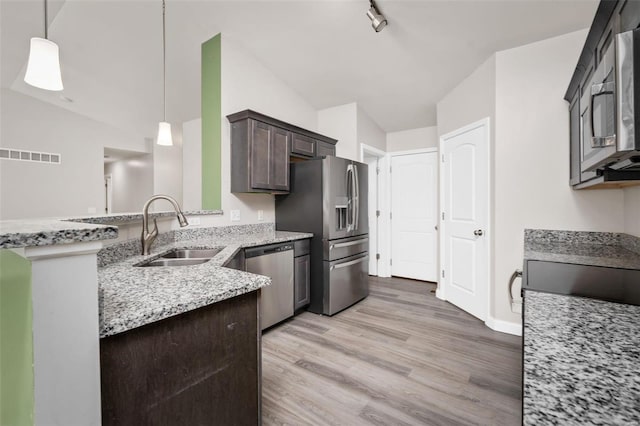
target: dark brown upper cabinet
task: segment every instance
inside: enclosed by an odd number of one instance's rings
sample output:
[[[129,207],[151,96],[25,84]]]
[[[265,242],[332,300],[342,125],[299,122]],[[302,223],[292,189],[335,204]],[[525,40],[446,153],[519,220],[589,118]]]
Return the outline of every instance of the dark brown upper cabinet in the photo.
[[[235,193],[245,193],[249,192],[282,194],[289,192],[289,176],[290,164],[292,160],[299,161],[327,155],[335,155],[335,148],[336,140],[290,124],[251,110],[246,110],[227,116],[231,126],[231,191]]]
[[[292,143],[291,154],[300,156],[305,157],[314,157],[316,150],[316,144],[315,140],[307,136],[302,135],[294,133],[292,136]]]

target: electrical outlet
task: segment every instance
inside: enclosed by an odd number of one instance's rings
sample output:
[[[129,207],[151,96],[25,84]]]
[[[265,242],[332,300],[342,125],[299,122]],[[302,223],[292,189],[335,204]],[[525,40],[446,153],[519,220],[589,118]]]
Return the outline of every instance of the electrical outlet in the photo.
[[[231,210],[230,213],[230,220],[233,221],[240,221],[240,210]]]
[[[200,225],[201,223],[201,218],[197,217],[189,217],[188,219],[189,225]]]
[[[264,211],[262,210],[258,210],[257,215],[258,217],[258,221],[263,221],[264,219]]]

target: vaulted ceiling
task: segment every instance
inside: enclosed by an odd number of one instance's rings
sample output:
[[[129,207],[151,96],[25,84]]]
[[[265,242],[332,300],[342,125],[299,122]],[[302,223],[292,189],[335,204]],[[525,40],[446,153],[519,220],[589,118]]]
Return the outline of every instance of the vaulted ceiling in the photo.
[[[408,1],[379,0],[378,5],[390,23],[381,33],[374,33],[366,16],[369,1],[240,1],[167,0],[167,50],[168,118],[176,123],[200,117],[200,44],[219,32],[242,46],[317,109],[356,101],[386,132],[435,125],[435,105],[443,96],[494,52],[574,31],[590,26],[598,4],[596,0],[566,1],[484,0]],[[28,54],[29,37],[43,35],[43,3],[39,0],[0,0],[2,86],[55,104],[120,128],[151,137],[162,114],[161,37],[161,0],[50,0],[50,38],[59,44],[65,88],[64,95],[74,102],[63,101],[59,94],[33,89],[22,82]]]

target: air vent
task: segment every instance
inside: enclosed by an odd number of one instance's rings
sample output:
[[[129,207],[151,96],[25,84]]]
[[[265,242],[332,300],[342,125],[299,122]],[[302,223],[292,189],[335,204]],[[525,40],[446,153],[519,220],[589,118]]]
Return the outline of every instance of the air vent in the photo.
[[[6,160],[23,161],[43,163],[54,164],[61,164],[61,154],[57,153],[52,153],[36,152],[5,148],[0,148],[0,160]]]

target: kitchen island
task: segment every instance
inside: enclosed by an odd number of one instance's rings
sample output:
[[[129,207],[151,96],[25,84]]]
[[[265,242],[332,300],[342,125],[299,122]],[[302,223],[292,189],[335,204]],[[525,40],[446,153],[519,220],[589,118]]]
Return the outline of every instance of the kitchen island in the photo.
[[[625,234],[557,231],[525,230],[525,261],[523,291],[524,300],[523,319],[523,424],[528,425],[576,424],[636,424],[640,422],[640,329],[640,307],[637,302],[640,291],[640,268],[639,239]]]

